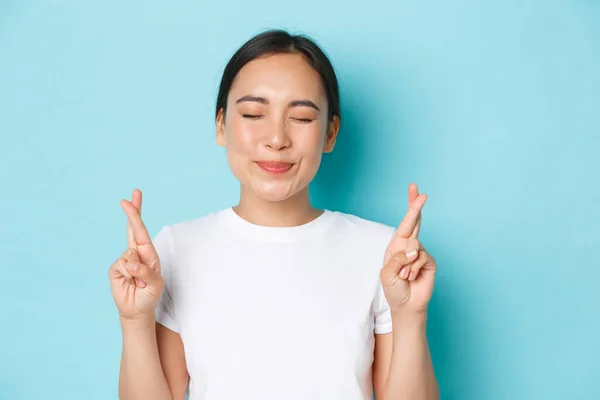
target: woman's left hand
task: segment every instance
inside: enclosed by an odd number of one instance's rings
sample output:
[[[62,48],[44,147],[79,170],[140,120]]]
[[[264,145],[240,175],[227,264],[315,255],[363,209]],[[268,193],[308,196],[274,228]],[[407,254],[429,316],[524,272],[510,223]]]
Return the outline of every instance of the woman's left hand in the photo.
[[[409,208],[407,213],[385,251],[384,266],[381,270],[380,277],[386,298],[393,311],[406,311],[412,314],[425,314],[433,291],[436,268],[436,261],[424,248],[418,239],[421,222],[421,211],[427,199],[427,194],[418,194],[418,188],[416,184],[410,184],[408,194],[408,202]],[[417,251],[416,256],[408,257],[404,251],[408,249],[413,249]]]

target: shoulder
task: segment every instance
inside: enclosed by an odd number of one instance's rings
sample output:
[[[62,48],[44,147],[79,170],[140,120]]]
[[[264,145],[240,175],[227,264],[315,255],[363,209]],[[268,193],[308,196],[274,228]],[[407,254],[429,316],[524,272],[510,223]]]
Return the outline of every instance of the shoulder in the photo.
[[[162,225],[152,241],[157,242],[168,242],[171,247],[173,243],[192,242],[200,237],[207,238],[213,236],[219,227],[219,219],[224,210],[217,210],[209,213],[203,216]]]
[[[343,213],[344,212],[335,211],[337,218],[340,223],[345,225],[345,227],[353,229],[357,231],[370,234],[381,235],[387,235],[391,234],[395,231],[395,227],[386,224],[371,220],[366,219],[353,214]]]
[[[366,244],[373,244],[379,246],[383,244],[387,245],[396,231],[395,227],[379,222],[363,218],[356,215],[335,211],[336,221],[335,226],[339,233],[344,236],[352,239],[358,242]]]

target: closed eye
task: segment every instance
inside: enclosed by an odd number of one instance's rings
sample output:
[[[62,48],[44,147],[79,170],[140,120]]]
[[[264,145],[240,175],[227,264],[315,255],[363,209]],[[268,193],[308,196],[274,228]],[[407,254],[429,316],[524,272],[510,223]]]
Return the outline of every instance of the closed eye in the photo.
[[[242,114],[243,118],[252,119],[258,119],[262,117],[263,115],[244,114]]]
[[[295,120],[301,123],[309,123],[313,121],[313,119],[305,118],[292,118]]]

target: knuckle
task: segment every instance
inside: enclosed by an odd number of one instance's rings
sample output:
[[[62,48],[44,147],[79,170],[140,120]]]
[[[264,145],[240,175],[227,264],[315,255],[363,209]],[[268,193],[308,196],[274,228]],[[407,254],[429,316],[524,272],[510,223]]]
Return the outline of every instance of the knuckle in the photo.
[[[133,249],[129,248],[122,253],[121,258],[127,260],[131,258],[132,256],[132,250]]]
[[[125,267],[126,261],[121,257],[116,260],[113,263],[109,268],[108,271],[109,276],[113,276],[111,275],[116,272],[123,273],[125,272]]]
[[[149,265],[149,266],[152,270],[157,271],[160,269],[160,263],[158,257],[156,257],[152,259]]]
[[[138,275],[141,277],[146,277],[148,274],[148,270],[145,264],[138,262],[133,263],[136,264],[138,267]]]
[[[404,251],[401,251],[394,253],[391,259],[395,263],[403,263],[407,261],[406,253]]]
[[[424,249],[421,243],[418,239],[414,238],[413,238],[409,240],[409,244],[408,247],[420,250]]]
[[[120,270],[125,264],[125,260],[121,257],[120,257],[111,265],[110,269],[115,270]]]
[[[424,252],[420,252],[420,254],[417,262],[415,262],[415,266],[414,269],[418,270],[422,268],[429,263],[429,259]]]
[[[142,277],[146,279],[152,279],[156,278],[156,274],[145,264],[141,263],[139,263],[139,271],[140,277]]]

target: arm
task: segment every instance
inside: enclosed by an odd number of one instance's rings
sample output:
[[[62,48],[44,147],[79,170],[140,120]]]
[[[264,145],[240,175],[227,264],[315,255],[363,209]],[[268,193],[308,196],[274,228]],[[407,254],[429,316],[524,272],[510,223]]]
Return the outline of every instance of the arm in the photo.
[[[420,230],[422,215],[421,211],[428,196],[423,193],[419,194],[416,184],[410,184],[408,198],[409,209],[392,238],[385,252],[384,265],[380,273],[381,283],[388,305],[386,318],[391,320],[392,332],[377,339],[374,366],[374,380],[379,400],[439,400],[439,388],[435,377],[426,336],[427,307],[432,295],[437,267],[436,261],[424,248],[418,239]]]
[[[376,335],[375,344],[375,356],[373,368],[373,381],[376,400],[435,400],[439,399],[439,390],[435,376],[425,333],[426,329],[426,316],[416,316],[406,317],[392,311],[393,332],[381,335]]]
[[[123,346],[119,379],[119,399],[124,400],[184,400],[189,379],[183,345],[179,334],[156,322],[156,317],[161,297],[163,298],[163,308],[173,306],[164,299],[170,299],[163,275],[170,276],[163,270],[159,250],[165,262],[164,267],[168,272],[170,264],[170,250],[168,230],[164,229],[152,240],[141,218],[141,191],[135,190],[132,195],[132,201],[122,200],[121,204],[128,217],[128,248],[109,270],[109,276],[113,298],[119,311],[122,331]]]
[[[121,370],[119,382],[119,399],[124,400],[184,400],[189,376],[188,376],[182,342],[178,334],[155,322],[154,318],[149,317],[137,320],[121,319],[123,342],[123,349],[121,361]]]

